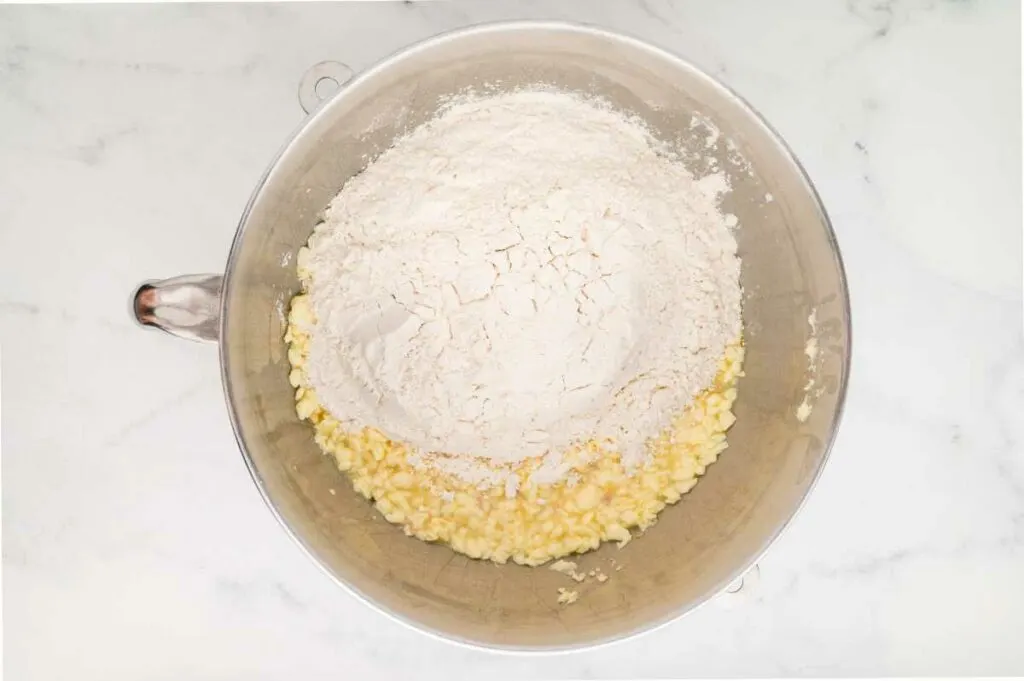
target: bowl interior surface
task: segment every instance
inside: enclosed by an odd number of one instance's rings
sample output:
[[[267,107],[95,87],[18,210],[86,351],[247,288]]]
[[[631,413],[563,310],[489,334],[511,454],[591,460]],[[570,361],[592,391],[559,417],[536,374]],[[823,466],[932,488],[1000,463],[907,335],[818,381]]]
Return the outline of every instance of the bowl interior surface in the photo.
[[[571,648],[622,637],[668,620],[706,600],[749,567],[797,510],[825,459],[842,403],[850,343],[847,295],[840,261],[824,211],[797,164],[768,128],[735,95],[677,58],[638,42],[594,29],[552,24],[508,24],[468,30],[434,39],[389,59],[347,85],[290,142],[251,203],[228,263],[221,345],[223,371],[236,431],[260,489],[292,534],[331,575],[377,607],[421,628],[448,638],[487,646],[517,649]],[[556,605],[557,588],[572,586],[565,576],[546,569],[479,562],[409,537],[380,517],[314,444],[311,427],[296,416],[283,335],[288,301],[298,288],[293,254],[306,242],[323,208],[347,181],[400,135],[433,116],[446,97],[470,89],[506,89],[540,83],[604,97],[618,108],[641,116],[659,137],[676,145],[697,175],[708,173],[708,158],[727,173],[732,187],[722,207],[738,216],[744,302],[746,357],[728,448],[689,494],[664,511],[658,523],[620,550],[613,544],[579,558],[582,568],[601,567],[612,579],[580,585],[581,599],[569,608]],[[805,352],[811,311],[816,311],[820,352],[813,369]],[[802,423],[795,416],[811,375],[820,394],[812,395],[810,417]],[[722,134],[710,144],[700,120],[711,122]]]

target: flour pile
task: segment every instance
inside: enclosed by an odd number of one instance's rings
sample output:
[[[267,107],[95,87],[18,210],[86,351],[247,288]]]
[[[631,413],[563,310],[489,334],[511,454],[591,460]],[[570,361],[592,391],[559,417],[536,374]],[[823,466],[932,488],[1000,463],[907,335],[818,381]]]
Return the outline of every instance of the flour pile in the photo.
[[[460,98],[437,117],[401,139],[346,185],[330,204],[298,266],[309,271],[308,289],[315,317],[308,368],[309,381],[324,407],[349,429],[371,426],[414,449],[417,464],[436,467],[471,481],[493,483],[526,457],[543,457],[536,482],[553,482],[566,474],[565,451],[576,443],[610,439],[628,467],[643,463],[646,446],[693,397],[713,383],[726,347],[741,336],[739,269],[735,240],[716,202],[726,187],[721,175],[698,180],[660,150],[641,124],[606,106],[553,90],[527,90],[495,96]]]

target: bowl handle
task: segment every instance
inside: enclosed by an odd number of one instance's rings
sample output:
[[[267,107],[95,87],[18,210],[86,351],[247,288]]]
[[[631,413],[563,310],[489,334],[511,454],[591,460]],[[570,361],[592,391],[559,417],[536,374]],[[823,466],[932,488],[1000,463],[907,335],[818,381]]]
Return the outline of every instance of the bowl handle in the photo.
[[[219,334],[222,275],[205,274],[201,275],[185,275],[163,280],[147,281],[136,288],[130,300],[131,315],[136,322],[145,327],[158,329],[178,337],[201,342],[217,342]]]

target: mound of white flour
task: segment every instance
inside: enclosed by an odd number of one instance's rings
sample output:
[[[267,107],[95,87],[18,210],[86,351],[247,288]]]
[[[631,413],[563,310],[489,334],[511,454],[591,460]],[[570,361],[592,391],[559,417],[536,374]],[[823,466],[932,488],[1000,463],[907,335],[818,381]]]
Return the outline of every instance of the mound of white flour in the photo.
[[[545,483],[566,473],[561,454],[575,442],[611,437],[629,466],[643,461],[646,442],[714,379],[725,348],[741,334],[739,271],[736,243],[716,202],[725,185],[720,175],[697,182],[680,164],[659,153],[644,127],[610,108],[563,93],[538,90],[456,101],[437,117],[400,140],[342,188],[314,233],[304,265],[312,275],[308,287],[315,316],[308,367],[309,380],[324,407],[349,428],[374,426],[393,439],[409,443],[424,461],[471,480],[492,482],[503,475],[493,468],[538,455],[546,456],[538,480]]]

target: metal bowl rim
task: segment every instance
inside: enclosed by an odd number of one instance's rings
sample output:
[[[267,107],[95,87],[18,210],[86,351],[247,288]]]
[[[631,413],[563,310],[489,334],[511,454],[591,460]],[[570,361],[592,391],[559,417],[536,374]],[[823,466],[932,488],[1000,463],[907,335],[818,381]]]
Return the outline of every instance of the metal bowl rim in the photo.
[[[853,343],[851,310],[845,268],[831,221],[818,193],[805,169],[784,139],[750,103],[732,89],[690,61],[653,44],[630,35],[587,23],[555,20],[515,20],[480,23],[440,33],[399,49],[353,77],[331,100],[300,123],[279,150],[256,185],[244,210],[230,248],[225,270],[220,315],[220,339],[227,338],[228,302],[232,297],[236,262],[247,230],[250,211],[271,182],[280,163],[302,136],[335,100],[341,98],[353,85],[370,80],[399,61],[409,59],[442,43],[491,32],[536,31],[559,31],[586,34],[646,51],[693,73],[724,93],[757,123],[793,165],[816,206],[834,258],[846,321],[847,352],[843,359],[829,435],[825,440],[821,459],[805,492],[788,516],[741,567],[730,573],[700,599],[665,616],[626,631],[586,642],[556,646],[508,646],[483,642],[453,635],[408,618],[378,603],[352,585],[335,576],[282,516],[270,496],[248,450],[234,404],[236,396],[229,379],[230,352],[223,340],[219,343],[221,379],[233,433],[247,469],[264,502],[288,535],[320,570],[345,591],[373,610],[408,628],[437,640],[455,644],[468,649],[515,655],[549,655],[595,649],[628,640],[666,626],[702,606],[751,569],[774,543],[802,509],[819,480],[831,453],[845,409]]]

